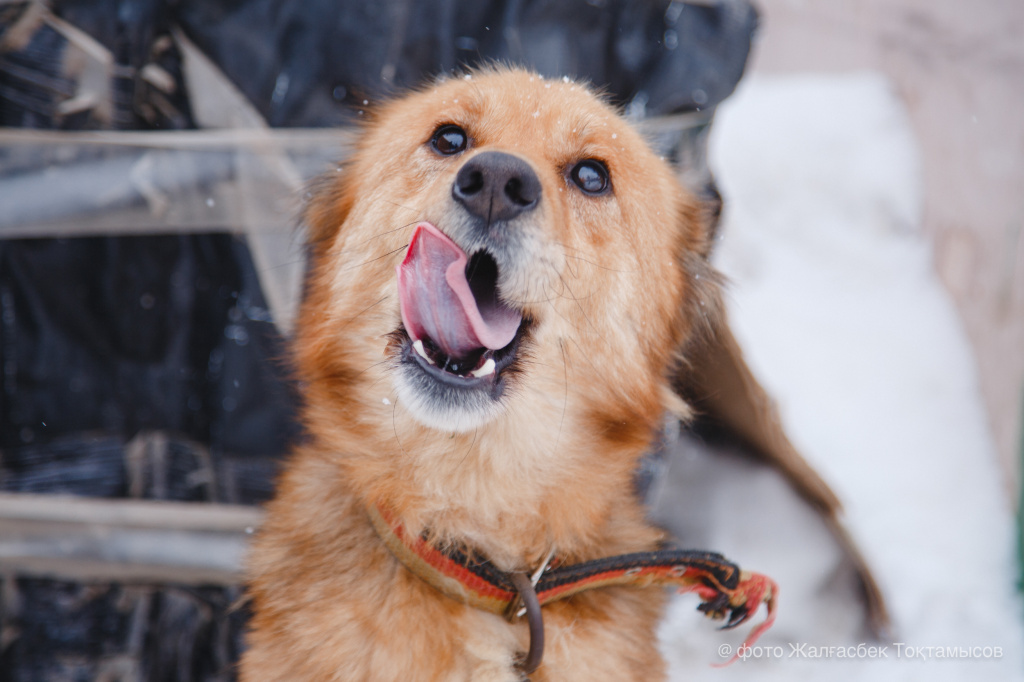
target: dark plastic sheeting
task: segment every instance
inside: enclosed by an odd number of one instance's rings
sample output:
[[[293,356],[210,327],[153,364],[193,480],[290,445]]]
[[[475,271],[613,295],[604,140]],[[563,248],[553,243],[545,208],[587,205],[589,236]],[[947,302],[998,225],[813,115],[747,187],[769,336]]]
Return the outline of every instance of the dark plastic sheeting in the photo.
[[[531,0],[482,1],[464,0],[349,2],[322,0],[288,3],[265,0],[238,2],[180,2],[178,17],[190,35],[244,91],[270,123],[277,126],[336,125],[348,122],[363,100],[419,84],[438,73],[495,60],[531,66],[545,75],[583,77],[608,90],[616,101],[655,115],[713,107],[731,93],[742,74],[756,20],[755,11],[745,1],[695,5],[661,0]]]
[[[283,352],[268,315],[244,244],[229,235],[99,238],[67,240],[29,240],[0,243],[0,317],[4,379],[0,444],[10,459],[22,447],[36,446],[71,433],[94,431],[130,436],[141,430],[164,429],[210,445],[217,451],[266,455],[278,454],[294,431],[290,395],[283,381]]]

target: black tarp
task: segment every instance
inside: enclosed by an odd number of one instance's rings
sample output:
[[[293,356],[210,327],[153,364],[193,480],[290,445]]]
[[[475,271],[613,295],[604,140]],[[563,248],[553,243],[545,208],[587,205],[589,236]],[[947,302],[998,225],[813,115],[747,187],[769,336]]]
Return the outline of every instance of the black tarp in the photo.
[[[365,105],[443,73],[495,60],[530,66],[549,76],[582,77],[605,89],[630,115],[638,117],[712,109],[734,89],[743,71],[757,19],[751,5],[741,0],[694,4],[657,0],[302,0],[54,0],[52,14],[96,40],[114,58],[106,102],[76,103],[80,74],[72,66],[68,35],[59,24],[31,18],[39,3],[0,4],[0,125],[23,128],[148,130],[192,128],[196,126],[174,31],[180,30],[205,52],[273,126],[335,126],[350,123]],[[255,503],[270,496],[275,462],[299,434],[283,345],[269,316],[247,246],[228,233],[0,241],[0,490]],[[0,615],[0,680],[85,680],[126,670],[111,679],[231,680],[245,615],[229,608],[238,591],[214,588],[96,586],[18,577],[4,592]],[[128,443],[154,431],[165,435],[168,453],[135,483],[125,463]],[[717,196],[703,160],[706,130],[676,142],[693,148],[678,154],[709,198]],[[216,486],[195,473],[202,465],[216,469]]]

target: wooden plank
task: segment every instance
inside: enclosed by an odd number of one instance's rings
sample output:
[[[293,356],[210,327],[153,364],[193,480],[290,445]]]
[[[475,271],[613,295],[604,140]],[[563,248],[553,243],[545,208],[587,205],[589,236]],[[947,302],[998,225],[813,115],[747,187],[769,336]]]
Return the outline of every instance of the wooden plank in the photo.
[[[232,505],[128,500],[94,499],[54,495],[0,493],[0,573],[78,580],[162,582],[227,585],[240,583],[247,542],[263,520],[263,512],[256,508]]]
[[[0,207],[0,238],[67,237],[119,234],[164,234],[224,231],[243,233],[291,233],[300,204],[301,184],[329,170],[350,153],[356,138],[355,127],[326,129],[215,129],[180,131],[56,131],[0,128]],[[649,118],[636,124],[656,147],[673,147],[684,132],[709,124],[713,111]]]

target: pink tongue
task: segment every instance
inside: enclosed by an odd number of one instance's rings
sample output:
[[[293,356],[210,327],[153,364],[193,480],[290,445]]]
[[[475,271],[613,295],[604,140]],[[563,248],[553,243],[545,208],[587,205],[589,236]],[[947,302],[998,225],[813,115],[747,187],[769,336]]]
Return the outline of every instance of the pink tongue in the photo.
[[[430,223],[420,223],[415,229],[405,259],[396,267],[402,320],[409,335],[414,339],[429,338],[445,355],[458,358],[480,348],[499,349],[509,344],[514,337],[521,321],[521,314],[498,301],[496,291],[479,291],[476,298],[465,275],[467,255],[450,239]]]

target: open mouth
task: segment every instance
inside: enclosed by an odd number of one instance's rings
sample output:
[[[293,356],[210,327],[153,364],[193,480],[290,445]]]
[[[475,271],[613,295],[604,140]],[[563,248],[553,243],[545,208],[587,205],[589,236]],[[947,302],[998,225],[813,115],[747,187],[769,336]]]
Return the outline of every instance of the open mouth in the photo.
[[[413,361],[430,375],[448,385],[469,388],[494,383],[504,369],[515,361],[517,348],[527,326],[522,313],[500,301],[497,288],[498,265],[486,251],[476,252],[471,258],[455,243],[431,224],[424,222],[416,226],[403,262],[396,268],[402,321],[407,338],[403,350],[403,361]]]

